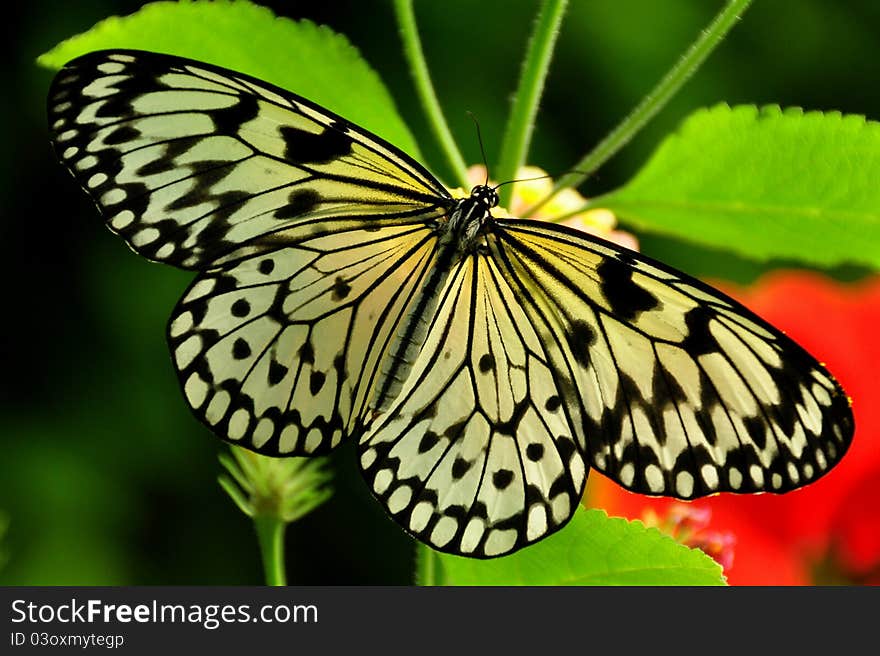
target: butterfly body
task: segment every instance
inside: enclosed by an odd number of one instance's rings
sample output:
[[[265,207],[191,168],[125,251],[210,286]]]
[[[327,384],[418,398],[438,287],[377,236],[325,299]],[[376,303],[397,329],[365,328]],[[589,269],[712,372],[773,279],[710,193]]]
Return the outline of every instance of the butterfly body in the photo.
[[[498,204],[498,193],[489,185],[478,185],[473,188],[469,196],[455,201],[446,217],[435,226],[438,250],[436,260],[419,297],[415,300],[407,321],[402,323],[395,342],[390,349],[387,360],[377,387],[378,391],[371,406],[376,415],[385,411],[398,394],[424,342],[428,326],[428,318],[433,314],[452,267],[480,246],[491,219],[491,209]]]
[[[476,239],[484,229],[491,218],[491,209],[498,204],[498,196],[495,190],[487,185],[478,185],[473,188],[469,197],[459,200],[450,215],[445,236],[440,238],[441,244],[452,242],[456,245],[457,252],[466,253],[472,250]]]
[[[57,75],[49,94],[50,129],[58,156],[94,200],[109,226],[142,256],[198,272],[168,320],[168,344],[184,397],[198,419],[224,440],[275,457],[324,453],[345,440],[358,440],[359,465],[371,491],[410,534],[440,550],[477,557],[503,556],[561,529],[580,503],[588,473],[594,467],[633,491],[690,498],[721,492],[784,492],[816,480],[840,460],[852,439],[854,424],[847,396],[826,369],[789,338],[719,291],[648,257],[570,229],[537,221],[493,217],[495,190],[482,184],[456,200],[424,167],[382,139],[306,99],[245,75],[188,59],[138,51],[103,51],[73,60]]]

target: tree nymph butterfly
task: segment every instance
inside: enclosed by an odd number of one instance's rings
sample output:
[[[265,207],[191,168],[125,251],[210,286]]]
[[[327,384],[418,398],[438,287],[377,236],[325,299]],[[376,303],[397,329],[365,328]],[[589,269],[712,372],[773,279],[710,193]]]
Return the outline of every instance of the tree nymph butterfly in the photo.
[[[92,53],[71,62],[57,74],[49,93],[49,124],[58,157],[95,201],[109,227],[145,258],[198,272],[168,322],[168,343],[184,396],[197,417],[222,439],[273,457],[324,453],[345,440],[358,440],[359,464],[372,492],[406,531],[438,550],[476,557],[501,556],[539,540],[564,526],[580,502],[588,472],[593,467],[632,491],[690,499],[719,492],[784,492],[819,479],[844,455],[855,428],[848,399],[829,372],[799,346],[728,296],[648,257],[565,227],[541,221],[492,217],[498,196],[490,185],[476,185],[467,198],[454,198],[424,167],[384,140],[299,96],[242,74],[179,57],[118,49]]]

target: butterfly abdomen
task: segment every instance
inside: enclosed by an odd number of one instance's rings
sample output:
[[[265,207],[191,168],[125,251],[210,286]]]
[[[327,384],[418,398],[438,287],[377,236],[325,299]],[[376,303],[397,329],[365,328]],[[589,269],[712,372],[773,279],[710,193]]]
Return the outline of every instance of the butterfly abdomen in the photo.
[[[480,186],[473,190],[470,197],[458,200],[449,214],[448,220],[437,227],[438,249],[435,265],[427,274],[424,286],[398,330],[390,347],[389,354],[376,388],[378,392],[371,405],[375,412],[383,412],[398,395],[424,345],[431,319],[434,315],[450,273],[473,248],[482,227],[490,216],[491,203],[487,202],[484,193],[495,194],[491,188]]]
[[[413,303],[412,308],[401,323],[391,343],[385,363],[376,387],[378,391],[371,405],[375,412],[383,412],[398,395],[411,370],[413,365],[425,342],[429,326],[429,318],[434,315],[451,270],[455,263],[460,259],[454,246],[448,246],[439,252],[435,266],[427,274],[424,287]]]

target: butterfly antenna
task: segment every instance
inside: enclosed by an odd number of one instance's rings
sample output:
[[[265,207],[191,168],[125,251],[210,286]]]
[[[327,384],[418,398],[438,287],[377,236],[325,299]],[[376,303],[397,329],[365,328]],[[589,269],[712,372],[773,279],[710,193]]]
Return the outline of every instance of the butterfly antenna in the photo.
[[[509,180],[498,184],[493,188],[496,190],[502,186],[510,184],[514,184],[518,182],[524,182],[544,179],[553,177],[552,175],[548,174],[546,175],[529,178]]]
[[[487,158],[486,156],[480,128],[478,121],[474,114],[469,110],[465,113],[471,118],[475,125],[482,158],[486,172],[486,177],[484,186],[487,186],[489,181],[489,170]]]
[[[549,173],[545,175],[530,178],[518,179],[511,180],[500,183],[493,188],[497,190],[500,187],[505,185],[512,184],[519,182],[524,182],[545,179],[555,177]],[[570,170],[563,175],[567,175],[569,173],[581,173],[580,171],[574,170]]]

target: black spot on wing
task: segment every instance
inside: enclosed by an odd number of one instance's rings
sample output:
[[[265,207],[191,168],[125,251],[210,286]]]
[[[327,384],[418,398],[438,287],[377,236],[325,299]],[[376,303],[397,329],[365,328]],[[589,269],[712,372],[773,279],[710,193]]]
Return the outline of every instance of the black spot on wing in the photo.
[[[233,316],[241,318],[247,316],[250,311],[250,306],[249,302],[244,299],[238,299],[232,304],[231,308],[231,312]]]
[[[431,431],[426,431],[426,432],[419,442],[418,449],[419,454],[425,453],[431,450],[439,441],[439,436],[435,433]]]
[[[123,85],[117,84],[116,86],[121,92],[112,96],[105,100],[95,112],[95,117],[100,118],[107,118],[130,117],[140,116],[140,113],[134,111],[129,98],[123,92]]]
[[[221,134],[233,135],[237,134],[241,126],[257,117],[259,113],[259,105],[256,97],[244,94],[238,96],[236,104],[231,107],[215,110],[211,114],[211,118],[214,123],[217,132]]]
[[[568,463],[576,450],[575,442],[570,438],[566,436],[558,436],[555,441],[555,444],[558,452],[564,463]]]
[[[135,174],[140,177],[147,177],[172,171],[179,166],[174,160],[166,154],[162,157],[153,160],[141,166],[136,170]]]
[[[310,376],[309,385],[310,391],[313,396],[317,395],[322,388],[326,379],[326,375],[322,372],[318,371],[313,371]]]
[[[529,460],[533,462],[537,462],[540,461],[544,454],[544,446],[539,443],[530,443],[526,448],[526,455]]]
[[[711,333],[709,325],[714,313],[704,306],[696,306],[687,312],[685,316],[685,324],[687,328],[687,335],[681,346],[692,356],[696,356],[709,353],[717,352],[719,348],[718,343]]]
[[[332,301],[340,301],[346,298],[351,291],[351,287],[342,276],[337,276],[334,282],[332,294]]]
[[[492,483],[496,489],[502,490],[508,487],[513,480],[514,476],[513,471],[506,469],[500,469],[492,474]]]
[[[601,282],[601,290],[612,311],[620,318],[627,321],[633,320],[642,312],[655,308],[658,304],[656,297],[632,280],[633,268],[624,263],[609,257],[602,262],[597,269]]]
[[[765,423],[758,417],[744,417],[743,422],[749,435],[757,449],[763,451],[766,447],[766,441],[767,433]]]
[[[142,165],[136,171],[136,175],[144,177],[174,171],[182,167],[186,168],[195,173],[217,164],[209,161],[188,162],[183,165],[178,163],[177,158],[191,151],[194,147],[203,142],[203,137],[199,135],[194,137],[183,137],[165,144],[161,148],[161,153],[153,159]],[[105,138],[105,143],[110,143],[110,138],[126,140],[132,140],[140,137],[140,131],[128,126],[121,126],[112,134]]]
[[[468,424],[469,420],[464,420],[448,426],[443,435],[454,442],[463,436],[465,428]],[[434,410],[436,413],[436,408]]]
[[[461,457],[457,457],[452,466],[451,471],[452,477],[457,480],[462,478],[467,472],[469,470],[473,463],[468,461]]]
[[[238,360],[244,359],[250,356],[251,352],[251,348],[245,340],[241,338],[237,338],[233,344],[233,357]]]
[[[300,189],[290,193],[287,204],[274,212],[274,218],[282,220],[290,219],[305,215],[312,211],[321,201],[321,196],[318,192],[308,189]]]
[[[213,218],[219,222],[221,218],[223,223],[233,214],[240,209],[242,205],[252,198],[252,194],[239,190],[237,191],[228,191],[217,194],[211,194],[212,199],[218,203],[218,207],[212,214]]]
[[[351,152],[352,142],[351,138],[336,130],[328,128],[318,134],[309,132],[288,126],[280,128],[281,135],[285,142],[285,159],[293,163],[328,163]]]
[[[569,346],[576,361],[581,365],[588,366],[590,362],[589,351],[589,347],[596,341],[596,333],[590,325],[583,321],[573,321],[566,335]]]
[[[195,183],[191,189],[166,205],[166,210],[173,211],[194,207],[204,203],[206,199],[212,198],[212,188],[233,172],[236,168],[227,161],[219,160],[205,160],[192,164],[191,168],[196,172],[190,177]],[[228,230],[228,226],[221,222],[216,222],[211,226],[220,224],[223,230],[223,236]]]
[[[108,145],[117,145],[137,140],[141,136],[141,132],[137,129],[129,125],[122,125],[103,138],[104,143]]]
[[[289,368],[274,360],[269,364],[268,377],[269,384],[273,386],[278,384],[286,375]]]

